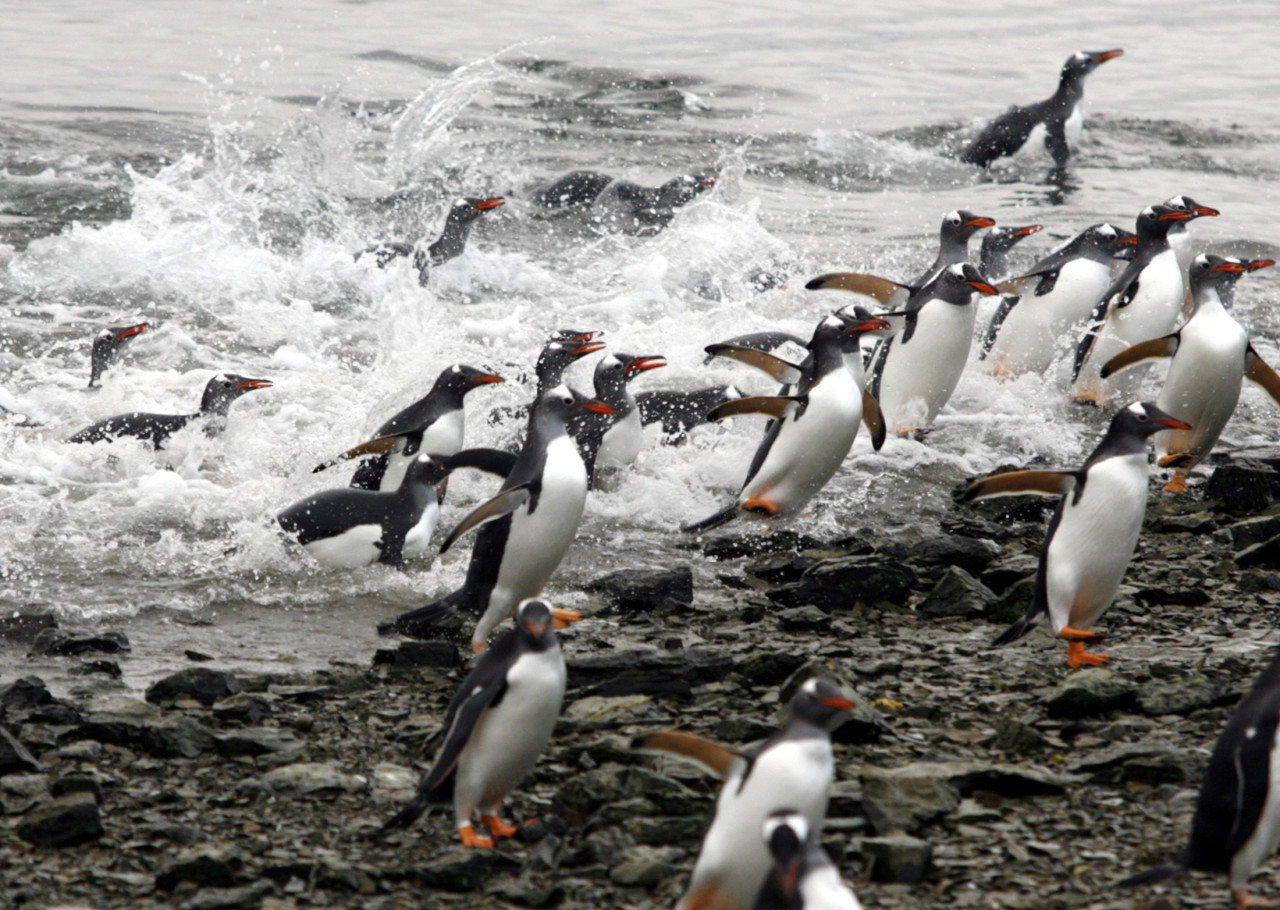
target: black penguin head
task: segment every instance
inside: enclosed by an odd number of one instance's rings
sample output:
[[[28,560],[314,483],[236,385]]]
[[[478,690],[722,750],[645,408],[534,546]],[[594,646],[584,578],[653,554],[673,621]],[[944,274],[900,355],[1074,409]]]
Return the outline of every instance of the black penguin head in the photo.
[[[701,175],[681,175],[665,183],[658,188],[656,208],[663,209],[675,208],[686,204],[695,198],[701,193],[715,185],[715,178]]]
[[[516,615],[516,627],[521,640],[537,649],[555,641],[554,618],[551,606],[544,600],[537,598],[527,598],[518,605]]]
[[[451,470],[448,466],[448,457],[437,454],[422,453],[415,458],[407,473],[407,479],[417,484],[425,486],[437,486],[447,477]]]
[[[803,683],[790,702],[789,709],[793,718],[801,719],[828,729],[833,729],[843,718],[846,713],[853,710],[855,706],[834,682],[822,677],[813,677]]]
[[[1063,80],[1071,79],[1078,80],[1089,74],[1104,62],[1123,55],[1123,49],[1114,49],[1103,51],[1080,51],[1072,55],[1065,63],[1062,72]]]
[[[996,227],[983,238],[982,249],[984,253],[996,253],[1007,252],[1023,239],[1042,230],[1042,225],[1032,224],[1023,226],[1008,226]]]
[[[872,337],[881,337],[892,331],[892,325],[886,320],[873,314],[862,305],[848,305],[836,311],[832,316],[840,321],[842,334],[841,343],[842,352],[851,353],[860,349],[860,339],[865,336]]]
[[[981,275],[971,263],[958,263],[947,267],[939,276],[935,283],[936,287],[935,292],[937,296],[950,302],[963,305],[972,301],[972,291],[976,290],[985,295],[992,296],[999,294],[997,289]]]
[[[460,395],[464,395],[476,388],[485,385],[505,382],[503,378],[488,371],[479,369],[465,364],[453,364],[440,373],[436,382],[436,388],[446,388]]]
[[[1190,220],[1193,216],[1187,211],[1160,204],[1146,207],[1139,215],[1136,224],[1136,233],[1139,238],[1160,238],[1165,237],[1173,226]]]
[[[1274,260],[1244,260],[1233,257],[1225,257],[1213,254],[1201,254],[1196,257],[1189,268],[1190,288],[1197,296],[1201,289],[1210,286],[1215,287],[1224,304],[1230,305],[1233,285],[1247,272],[1276,265]]]
[[[1112,421],[1110,431],[1138,438],[1143,440],[1156,433],[1167,429],[1190,430],[1191,426],[1158,408],[1154,402],[1135,402],[1117,413]]]
[[[559,384],[566,369],[579,358],[603,350],[605,346],[603,342],[591,340],[595,333],[583,333],[576,337],[562,340],[563,331],[552,336],[540,353],[535,369],[540,388],[545,388]]]
[[[253,390],[272,387],[273,383],[263,379],[253,379],[233,374],[218,374],[208,381],[203,393],[200,410],[202,414],[213,414],[225,416],[231,403],[248,392]]]
[[[969,210],[958,210],[946,214],[943,218],[941,229],[941,237],[944,244],[949,241],[966,243],[976,232],[984,228],[991,227],[996,224],[994,219],[976,215]]]
[[[1179,195],[1164,201],[1163,205],[1174,210],[1185,212],[1189,215],[1189,221],[1201,217],[1219,216],[1220,212],[1210,207],[1199,204],[1189,196]]]
[[[1082,234],[1082,245],[1094,249],[1105,258],[1126,258],[1131,255],[1137,243],[1137,235],[1124,229],[1108,223],[1103,223],[1090,226]]]
[[[783,895],[790,900],[797,897],[801,880],[805,871],[806,848],[811,835],[808,822],[804,815],[791,808],[786,808],[771,813],[762,824],[762,836],[771,855],[775,871],[775,881]]]
[[[486,212],[503,206],[505,201],[504,197],[463,197],[454,202],[450,209],[446,219],[446,224],[453,226],[469,225],[480,217]]]
[[[549,419],[564,424],[577,408],[591,412],[610,416],[616,413],[615,409],[597,400],[584,399],[576,394],[567,385],[561,384],[542,394],[536,403],[533,416],[534,420]]]
[[[128,326],[105,328],[96,334],[92,342],[90,387],[96,386],[101,376],[115,361],[121,349],[126,342],[149,329],[149,322]]]
[[[598,362],[594,370],[593,379],[597,395],[603,395],[606,391],[615,392],[621,391],[629,381],[647,371],[666,366],[665,358],[654,355],[633,355],[621,353],[607,355]]]

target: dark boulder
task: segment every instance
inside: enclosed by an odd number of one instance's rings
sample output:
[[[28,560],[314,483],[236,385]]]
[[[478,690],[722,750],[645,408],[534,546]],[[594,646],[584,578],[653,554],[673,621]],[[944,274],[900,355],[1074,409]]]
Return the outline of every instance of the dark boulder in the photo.
[[[73,792],[35,806],[25,814],[17,829],[18,835],[24,840],[37,846],[55,848],[74,846],[96,840],[105,834],[99,809],[92,792]]]
[[[152,704],[167,705],[183,699],[191,699],[207,706],[243,690],[244,686],[234,674],[203,667],[192,667],[158,680],[146,689],[145,699]]]

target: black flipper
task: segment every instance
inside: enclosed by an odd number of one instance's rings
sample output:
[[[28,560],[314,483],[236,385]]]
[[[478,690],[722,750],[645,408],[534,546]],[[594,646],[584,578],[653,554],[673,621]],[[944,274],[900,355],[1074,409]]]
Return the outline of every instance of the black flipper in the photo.
[[[1188,850],[1185,849],[1164,863],[1129,877],[1112,885],[1111,888],[1130,888],[1159,882],[1184,872],[1188,867]]]
[[[985,359],[997,336],[1004,321],[1008,315],[1021,299],[1018,295],[1005,294],[1001,297],[1001,302],[988,327],[982,342],[979,360]]]
[[[437,459],[443,462],[451,472],[460,468],[473,468],[505,478],[509,475],[516,460],[518,453],[489,448],[472,448],[463,450],[447,458]]]
[[[715,528],[724,525],[736,517],[739,510],[736,501],[725,508],[703,520],[681,527],[682,531],[688,533],[697,533]]]
[[[378,632],[383,635],[400,634],[410,637],[430,640],[442,638],[452,640],[461,637],[465,623],[464,612],[475,612],[467,609],[467,598],[464,587],[439,600],[406,612],[387,622],[379,623]]]

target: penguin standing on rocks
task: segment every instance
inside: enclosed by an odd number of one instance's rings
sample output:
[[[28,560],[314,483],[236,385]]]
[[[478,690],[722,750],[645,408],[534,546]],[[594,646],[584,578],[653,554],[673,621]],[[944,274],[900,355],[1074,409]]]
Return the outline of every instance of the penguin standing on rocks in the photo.
[[[533,195],[533,203],[545,215],[562,215],[574,212],[586,213],[591,223],[608,230],[631,234],[653,234],[666,227],[679,209],[716,184],[711,176],[690,174],[678,176],[657,187],[650,188],[594,171],[573,171]]]
[[[773,865],[752,910],[860,910],[860,904],[816,839],[815,833],[802,814],[785,808],[770,815],[764,823],[762,834],[771,856]]]
[[[1084,322],[1112,283],[1111,263],[1118,254],[1133,249],[1137,241],[1136,235],[1110,224],[1098,224],[1089,227],[1061,248],[1038,262],[1027,273],[997,284],[1003,298],[985,333],[981,356],[987,371],[1001,378],[1008,378],[1030,372],[1044,373],[1058,356],[1071,347],[1064,339],[1073,327]]]
[[[115,416],[99,421],[75,433],[68,441],[78,443],[93,443],[112,440],[127,436],[151,442],[155,449],[161,449],[172,434],[196,421],[203,421],[207,435],[217,435],[223,428],[230,404],[248,392],[273,386],[269,380],[252,379],[232,374],[217,374],[206,383],[199,410],[196,414],[171,415],[142,412],[133,412]]]
[[[478,618],[471,640],[473,652],[483,651],[488,634],[526,598],[538,595],[567,552],[582,516],[587,490],[587,471],[578,450],[565,427],[576,407],[608,415],[612,409],[596,401],[577,401],[568,386],[561,385],[544,393],[534,404],[522,450],[505,470],[506,478],[497,495],[471,512],[454,528],[441,547],[442,554],[466,532],[479,527],[464,586],[443,599],[408,612],[380,627],[380,631],[430,638],[457,628],[462,613]],[[557,619],[565,623],[580,618],[574,611],[557,611]]]
[[[363,461],[352,476],[349,486],[360,489],[387,492],[397,489],[420,451],[439,455],[454,455],[463,448],[465,422],[464,399],[467,394],[480,386],[504,382],[503,378],[486,371],[462,364],[454,364],[441,372],[427,395],[399,412],[379,427],[373,438],[314,468],[313,473],[323,470],[341,460],[372,456]]]
[[[1057,91],[1045,101],[1023,107],[1014,106],[988,124],[960,153],[960,161],[984,167],[1003,157],[1013,156],[1025,149],[1029,152],[1043,147],[1052,158],[1057,168],[1065,168],[1074,147],[1078,147],[1083,129],[1084,78],[1102,63],[1123,55],[1121,48],[1104,51],[1080,51],[1070,57],[1063,66]]]
[[[276,515],[279,525],[322,565],[338,568],[351,568],[379,563],[395,566],[427,552],[439,515],[439,488],[450,470],[447,465],[422,452],[410,461],[401,483],[382,491],[349,487],[320,491],[293,504]]]
[[[744,512],[768,518],[795,516],[834,475],[849,452],[864,416],[878,432],[873,431],[876,447],[883,442],[883,426],[876,401],[865,393],[860,377],[846,367],[843,350],[848,335],[889,330],[889,323],[876,317],[859,318],[834,313],[818,324],[807,347],[809,354],[800,366],[758,350],[725,345],[712,345],[707,352],[723,354],[761,368],[789,387],[781,395],[743,397],[719,406],[709,415],[713,420],[749,414],[766,414],[772,419],[748,469],[747,477],[734,502],[710,517],[682,528],[687,532],[699,532],[718,527]]]
[[[99,387],[101,377],[116,361],[121,350],[128,341],[149,330],[150,323],[141,323],[128,326],[115,327],[103,329],[94,336],[91,349],[91,373],[88,385],[90,389]]]
[[[873,354],[871,372],[871,394],[879,403],[888,431],[905,436],[930,427],[960,381],[970,351],[975,320],[974,291],[993,296],[998,292],[971,264],[949,265],[934,281],[912,294],[902,314],[887,314],[902,321],[902,326],[893,336],[882,339]]]
[[[1274,260],[1245,260],[1208,254],[1196,257],[1189,272],[1196,307],[1189,321],[1176,332],[1132,346],[1109,360],[1100,371],[1104,379],[1130,366],[1156,358],[1172,357],[1164,385],[1155,403],[1159,408],[1190,424],[1194,429],[1164,431],[1155,436],[1155,452],[1158,465],[1176,469],[1164,491],[1178,493],[1185,491],[1188,472],[1209,453],[1236,408],[1244,376],[1259,384],[1280,405],[1280,376],[1256,353],[1245,331],[1229,312],[1236,282],[1245,273],[1275,265]]]
[[[822,826],[835,766],[829,734],[855,706],[832,681],[815,677],[804,682],[789,704],[790,717],[786,725],[751,753],[738,753],[698,736],[677,731],[665,731],[636,737],[632,748],[678,755],[699,764],[724,780],[687,890],[679,905],[680,910],[753,910],[773,864],[760,831],[768,818],[782,809],[800,815],[814,833]]]
[[[518,830],[501,819],[500,810],[507,796],[529,773],[547,745],[561,709],[568,674],[555,632],[552,608],[542,599],[526,599],[518,605],[515,627],[499,636],[488,650],[479,657],[453,697],[444,720],[444,740],[432,770],[421,780],[415,799],[383,825],[383,831],[409,827],[432,803],[453,801],[458,836],[466,847],[493,848],[495,838],[511,838]],[[477,813],[488,835],[477,833],[472,821]]]
[[[476,197],[463,197],[454,203],[449,210],[441,235],[424,249],[407,242],[386,242],[373,245],[356,253],[354,258],[358,261],[363,255],[372,255],[378,268],[384,268],[398,257],[411,258],[418,273],[419,285],[425,287],[428,281],[430,269],[445,264],[463,253],[474,223],[486,212],[502,206],[505,201],[503,197],[480,198]]]
[[[666,360],[660,356],[619,354],[605,355],[597,364],[593,376],[595,398],[610,408],[614,414],[606,415],[587,410],[577,413],[570,419],[569,432],[577,444],[587,470],[589,488],[594,486],[597,468],[614,469],[628,466],[634,462],[640,451],[643,441],[643,427],[636,401],[629,388],[629,383],[644,372],[664,367]]]
[[[1077,402],[1094,404],[1106,408],[1134,397],[1146,368],[1131,370],[1121,379],[1103,380],[1099,374],[1102,366],[1111,358],[1133,344],[1166,335],[1173,330],[1183,311],[1187,282],[1167,238],[1171,226],[1192,219],[1190,212],[1163,205],[1148,206],[1138,217],[1136,226],[1137,242],[1133,256],[1125,269],[1099,300],[1093,315],[1096,324],[1083,336],[1077,348],[1073,374],[1073,395]]]
[[[1159,409],[1153,402],[1134,403],[1116,414],[1101,442],[1078,471],[1026,470],[992,475],[971,484],[960,499],[965,502],[1000,496],[1031,494],[1060,497],[1047,531],[1037,573],[1033,597],[1027,613],[994,641],[996,647],[1026,636],[1042,614],[1047,614],[1057,636],[1067,641],[1069,667],[1099,666],[1110,659],[1107,655],[1085,653],[1085,643],[1106,637],[1091,628],[1112,602],[1137,545],[1148,496],[1147,438],[1164,429],[1188,430],[1192,427]]]

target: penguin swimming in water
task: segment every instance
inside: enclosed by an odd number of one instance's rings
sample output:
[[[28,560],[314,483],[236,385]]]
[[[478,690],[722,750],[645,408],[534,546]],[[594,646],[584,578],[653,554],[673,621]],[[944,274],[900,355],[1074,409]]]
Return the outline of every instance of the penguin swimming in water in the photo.
[[[578,446],[587,470],[589,489],[594,486],[597,468],[614,469],[631,465],[638,455],[643,441],[643,427],[636,401],[629,388],[629,383],[644,372],[664,367],[666,360],[659,356],[616,353],[604,356],[597,364],[593,374],[595,398],[613,410],[613,414],[606,415],[587,410],[574,414],[569,423],[569,432]]]
[[[912,294],[902,314],[889,314],[886,318],[902,320],[902,327],[893,335],[881,340],[872,357],[870,393],[878,401],[888,431],[905,436],[929,428],[958,385],[969,355],[975,321],[974,290],[989,296],[998,292],[971,264],[950,265],[934,281]]]
[[[752,910],[861,910],[861,905],[817,840],[815,832],[802,814],[790,809],[783,809],[771,814],[764,822],[762,833],[773,864]]]
[[[518,829],[500,819],[501,807],[507,796],[528,774],[547,745],[559,715],[566,688],[567,671],[555,632],[552,608],[542,599],[526,599],[518,605],[515,627],[499,636],[488,650],[480,656],[455,693],[444,719],[445,737],[433,768],[421,780],[414,800],[383,825],[383,831],[409,827],[431,803],[452,801],[459,837],[466,847],[493,848],[495,838],[511,838]],[[472,823],[476,812],[488,835],[478,833]]]
[[[440,548],[443,554],[466,532],[479,527],[464,586],[443,599],[405,613],[378,630],[428,638],[455,627],[462,613],[478,619],[471,641],[473,652],[481,651],[492,628],[512,613],[519,601],[538,595],[567,552],[581,519],[587,492],[587,472],[577,448],[565,427],[575,407],[607,414],[612,410],[597,401],[577,401],[568,386],[561,385],[544,393],[536,402],[529,419],[525,442],[519,454],[502,470],[507,476],[497,495],[468,514],[448,536]],[[564,622],[580,618],[570,610],[556,614]]]
[[[1106,637],[1091,628],[1112,602],[1134,552],[1142,526],[1148,495],[1147,438],[1164,429],[1188,430],[1192,427],[1159,409],[1154,402],[1132,404],[1116,413],[1105,436],[1081,468],[1075,471],[1030,470],[996,474],[970,484],[960,499],[964,502],[1000,496],[1031,494],[1060,497],[1050,522],[1040,560],[1032,600],[1026,614],[995,640],[993,647],[1014,641],[1029,633],[1042,614],[1047,614],[1056,635],[1067,641],[1069,667],[1098,666],[1110,659],[1107,655],[1085,653],[1085,643]]]
[[[697,426],[710,422],[708,415],[719,405],[743,397],[742,391],[731,385],[686,390],[678,389],[648,390],[636,393],[635,400],[642,426],[659,423],[667,442],[676,445],[686,441],[688,432]]]
[[[575,171],[560,178],[533,196],[533,204],[548,215],[563,215],[571,212],[586,213],[591,223],[608,230],[632,234],[655,234],[669,224],[678,209],[715,185],[714,177],[692,174],[675,177],[658,187],[648,188],[594,171]]]
[[[814,833],[821,827],[835,770],[830,734],[855,706],[834,682],[816,676],[804,682],[790,702],[788,723],[752,752],[740,753],[695,735],[674,730],[638,736],[631,745],[634,749],[674,754],[697,763],[724,780],[685,895],[678,906],[680,910],[711,908],[718,910],[753,910],[773,863],[761,834],[765,820],[783,809],[800,814]]]
[[[713,419],[763,413],[773,418],[753,458],[746,479],[733,503],[711,516],[681,529],[687,532],[699,532],[718,527],[744,512],[770,518],[795,516],[834,475],[849,452],[863,418],[879,430],[875,442],[883,442],[883,426],[875,400],[865,392],[858,358],[854,357],[857,373],[847,367],[843,352],[847,336],[889,330],[889,323],[877,317],[854,318],[833,313],[818,324],[807,347],[809,353],[802,365],[793,364],[775,356],[746,347],[724,353],[767,371],[777,380],[793,387],[780,395],[744,397],[718,406],[709,416]],[[721,345],[710,346],[709,353],[717,353]]]
[[[429,452],[438,455],[454,455],[463,448],[465,423],[464,400],[468,393],[481,386],[504,382],[503,377],[464,364],[454,364],[441,372],[427,395],[399,412],[380,426],[371,439],[352,448],[313,469],[314,474],[340,461],[369,456],[354,472],[349,485],[354,488],[386,492],[396,490],[419,452]]]
[[[361,488],[346,487],[321,491],[292,504],[277,515],[279,525],[322,565],[339,568],[352,568],[380,563],[399,567],[407,559],[426,554],[439,516],[439,488],[450,470],[445,459],[437,460],[425,452],[412,459],[401,483],[382,492]]]
[[[1074,146],[1079,145],[1083,127],[1083,110],[1084,78],[1103,63],[1123,55],[1122,49],[1103,51],[1080,51],[1068,58],[1062,69],[1057,91],[1045,101],[1023,107],[1014,106],[991,122],[961,151],[959,157],[962,162],[985,167],[1000,158],[1014,155],[1025,148],[1029,151],[1043,147],[1052,158],[1057,168],[1066,167]]]
[[[1220,215],[1219,211],[1210,207],[1201,205],[1189,196],[1179,195],[1166,200],[1161,204],[1172,209],[1186,212],[1190,216],[1187,221],[1173,222],[1167,232],[1166,239],[1174,253],[1184,277],[1188,274],[1194,255],[1189,232],[1187,226],[1190,221],[1202,217],[1212,217]]]
[[[151,442],[155,449],[162,448],[171,435],[194,421],[205,421],[205,433],[215,435],[222,430],[230,405],[247,392],[273,386],[269,380],[252,379],[232,374],[218,374],[211,378],[204,388],[199,411],[195,414],[171,415],[140,412],[126,413],[101,420],[75,433],[68,441],[76,443],[93,443],[112,440],[127,436]]]
[[[1156,401],[1158,407],[1193,426],[1191,430],[1169,430],[1155,435],[1156,464],[1176,469],[1164,491],[1178,493],[1185,491],[1188,472],[1209,453],[1236,408],[1244,376],[1259,384],[1280,405],[1280,378],[1252,347],[1247,334],[1229,312],[1236,282],[1243,274],[1276,264],[1271,260],[1249,261],[1203,253],[1194,260],[1190,272],[1196,310],[1186,324],[1174,333],[1134,345],[1109,360],[1100,371],[1104,379],[1133,365],[1156,358],[1172,357],[1165,383]]]
[[[411,258],[418,273],[419,286],[427,286],[430,268],[441,266],[463,253],[474,223],[486,212],[504,206],[505,199],[499,196],[490,198],[464,197],[455,202],[449,210],[441,235],[424,249],[407,242],[386,242],[372,245],[356,253],[354,257],[357,261],[364,255],[372,256],[378,268],[384,268],[399,257]]]
[[[91,349],[91,373],[88,385],[91,389],[99,386],[101,377],[116,361],[121,350],[128,341],[149,330],[150,323],[141,323],[128,326],[104,328],[94,336]]]
[[[1127,267],[1100,298],[1093,314],[1094,325],[1085,333],[1077,347],[1073,373],[1073,397],[1076,402],[1094,404],[1106,408],[1134,397],[1147,367],[1128,371],[1122,378],[1102,379],[1099,374],[1102,366],[1114,356],[1133,344],[1170,333],[1182,314],[1186,292],[1186,280],[1167,238],[1171,225],[1192,219],[1190,212],[1162,205],[1148,206],[1138,217],[1136,226],[1137,244]]]
[[[1006,226],[996,227],[986,233],[980,245],[978,267],[980,272],[992,283],[999,283],[1010,275],[1008,255],[1012,249],[1024,239],[1042,230],[1044,226],[1037,224],[1020,226]]]
[[[1067,332],[1086,320],[1112,283],[1111,263],[1123,251],[1132,250],[1138,241],[1135,234],[1109,224],[1096,224],[1086,229],[1061,248],[1038,262],[1024,274],[996,285],[1003,298],[986,331],[980,356],[987,371],[1001,378],[1007,378],[1031,372],[1044,373],[1061,353],[1070,349]]]
[[[1280,653],[1273,657],[1235,709],[1218,738],[1202,780],[1188,842],[1174,857],[1162,864],[1116,883],[1113,887],[1128,888],[1157,883],[1189,869],[1227,875],[1235,910],[1274,905],[1274,901],[1251,898],[1247,890],[1248,879],[1280,844],[1280,714]]]

